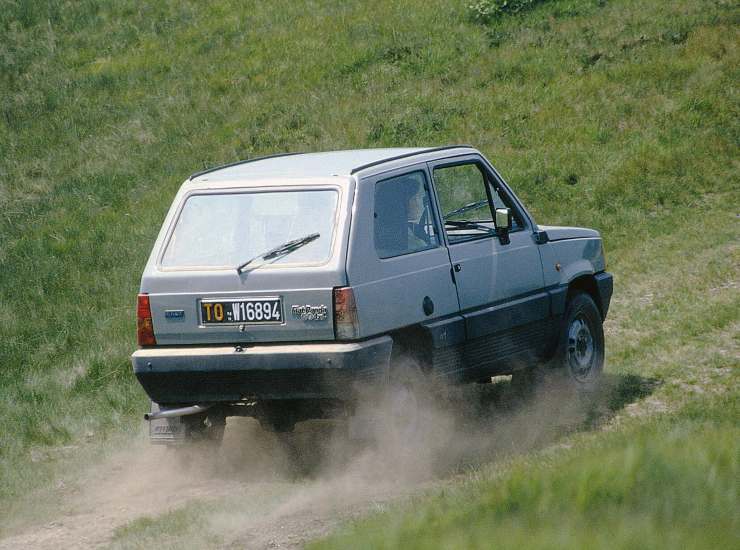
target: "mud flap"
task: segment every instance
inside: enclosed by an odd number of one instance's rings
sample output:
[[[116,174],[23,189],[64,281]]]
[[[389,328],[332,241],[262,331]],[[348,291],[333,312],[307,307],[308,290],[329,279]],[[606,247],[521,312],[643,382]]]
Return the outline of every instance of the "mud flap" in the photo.
[[[162,418],[149,421],[149,428],[150,442],[157,444],[173,444],[183,442],[186,438],[186,427],[180,416],[173,418]],[[151,402],[151,411],[154,412],[161,410],[157,403]]]

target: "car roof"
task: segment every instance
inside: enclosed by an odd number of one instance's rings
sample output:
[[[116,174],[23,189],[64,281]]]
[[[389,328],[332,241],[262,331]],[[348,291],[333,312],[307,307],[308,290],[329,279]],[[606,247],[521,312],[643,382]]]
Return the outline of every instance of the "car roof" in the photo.
[[[350,150],[304,153],[288,153],[255,158],[217,167],[193,174],[188,180],[209,181],[246,180],[279,177],[312,177],[349,176],[361,170],[419,154],[458,148],[473,148],[463,145],[454,146],[410,148],[387,148]]]

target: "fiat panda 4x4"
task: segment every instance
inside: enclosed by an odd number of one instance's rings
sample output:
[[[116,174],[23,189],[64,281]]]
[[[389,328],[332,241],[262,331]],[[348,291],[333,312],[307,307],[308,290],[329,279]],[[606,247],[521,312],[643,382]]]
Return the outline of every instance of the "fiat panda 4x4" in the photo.
[[[577,387],[590,387],[599,376],[604,358],[603,324],[612,294],[612,276],[607,272],[600,233],[588,228],[539,226],[494,167],[474,147],[456,146],[435,148],[381,149],[278,155],[241,162],[194,174],[181,186],[166,217],[143,274],[138,302],[138,349],[132,356],[134,373],[152,401],[149,430],[153,441],[171,442],[190,438],[221,438],[227,415],[255,416],[267,428],[289,432],[297,421],[347,413],[360,386],[389,383],[411,364],[430,377],[457,382],[484,381],[505,373],[524,380],[538,364],[561,371]],[[414,361],[395,361],[401,355]]]

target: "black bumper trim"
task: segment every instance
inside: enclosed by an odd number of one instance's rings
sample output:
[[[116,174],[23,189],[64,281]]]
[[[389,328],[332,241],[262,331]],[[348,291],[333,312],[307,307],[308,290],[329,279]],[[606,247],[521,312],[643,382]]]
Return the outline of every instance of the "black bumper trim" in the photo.
[[[346,343],[278,345],[264,345],[247,347],[237,352],[235,347],[157,348],[138,350],[132,357],[133,370],[137,378],[151,399],[157,403],[227,403],[247,399],[273,399],[350,398],[356,384],[379,378],[387,372],[392,345],[391,337],[386,336],[361,342]]]

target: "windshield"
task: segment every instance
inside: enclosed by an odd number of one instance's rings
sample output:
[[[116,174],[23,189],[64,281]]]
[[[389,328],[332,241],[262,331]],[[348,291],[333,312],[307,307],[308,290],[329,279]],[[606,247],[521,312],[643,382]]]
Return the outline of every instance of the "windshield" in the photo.
[[[170,268],[177,267],[234,268],[249,259],[292,240],[304,237],[308,234],[319,233],[319,237],[289,254],[276,259],[271,265],[306,264],[321,264],[330,259],[338,196],[336,190],[301,190],[289,191],[232,193],[191,195],[184,205],[161,260],[161,266]]]

